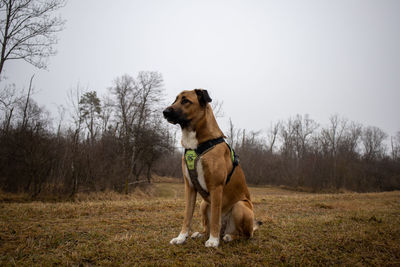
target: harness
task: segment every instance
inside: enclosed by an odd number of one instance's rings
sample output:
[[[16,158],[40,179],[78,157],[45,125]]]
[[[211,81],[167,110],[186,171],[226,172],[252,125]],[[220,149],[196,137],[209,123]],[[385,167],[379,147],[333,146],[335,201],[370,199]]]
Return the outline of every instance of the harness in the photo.
[[[233,166],[232,169],[228,175],[225,184],[228,184],[236,167],[239,163],[239,158],[236,154],[234,150],[230,147],[228,143],[226,143],[223,137],[218,138],[210,140],[202,143],[198,145],[197,149],[185,149],[184,158],[190,177],[189,177],[194,187],[195,191],[199,192],[202,197],[207,198],[210,193],[203,189],[200,184],[198,179],[197,164],[199,159],[206,153],[215,147],[219,143],[225,142],[229,149]]]

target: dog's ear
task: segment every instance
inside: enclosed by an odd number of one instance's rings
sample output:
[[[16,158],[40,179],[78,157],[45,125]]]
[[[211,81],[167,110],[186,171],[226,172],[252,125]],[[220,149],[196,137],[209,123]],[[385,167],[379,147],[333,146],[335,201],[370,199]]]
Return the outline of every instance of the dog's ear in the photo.
[[[201,106],[205,107],[207,103],[212,102],[212,100],[209,95],[207,91],[208,90],[202,89],[195,89],[196,94],[198,98],[198,100]]]

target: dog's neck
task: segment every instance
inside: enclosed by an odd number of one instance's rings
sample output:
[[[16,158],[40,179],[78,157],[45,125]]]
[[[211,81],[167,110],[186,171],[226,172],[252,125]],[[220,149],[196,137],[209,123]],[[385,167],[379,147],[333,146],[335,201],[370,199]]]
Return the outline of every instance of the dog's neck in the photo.
[[[200,144],[209,140],[214,139],[225,136],[219,127],[212,110],[211,106],[208,104],[205,110],[204,116],[197,122],[195,126],[189,126],[183,129],[182,130],[182,138],[181,142],[183,147],[187,149],[193,149],[197,148],[198,144]]]
[[[196,149],[199,143],[196,137],[196,133],[194,130],[190,130],[186,128],[185,128],[183,129],[182,130],[182,136],[181,143],[184,148],[189,149]]]

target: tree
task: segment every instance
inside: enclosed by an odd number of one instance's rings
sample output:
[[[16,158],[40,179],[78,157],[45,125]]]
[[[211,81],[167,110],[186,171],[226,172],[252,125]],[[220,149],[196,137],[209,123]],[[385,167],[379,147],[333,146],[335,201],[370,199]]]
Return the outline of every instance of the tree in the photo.
[[[74,123],[71,136],[70,155],[71,159],[70,162],[70,166],[67,168],[70,169],[70,174],[66,180],[71,186],[71,197],[78,191],[79,181],[79,170],[80,172],[79,163],[79,153],[80,155],[79,147],[82,124],[82,111],[79,107],[79,102],[82,96],[81,90],[78,84],[75,90],[71,89],[68,94],[68,99],[71,113],[70,115]]]
[[[280,137],[282,142],[281,151],[285,158],[289,159],[294,158],[294,150],[295,128],[295,124],[292,118],[288,118],[287,122],[281,124],[280,131]]]
[[[330,125],[326,128],[322,129],[320,139],[322,144],[322,148],[324,152],[328,154],[331,158],[333,164],[332,168],[331,177],[337,186],[341,183],[337,181],[342,179],[337,177],[337,173],[338,155],[339,148],[342,143],[344,139],[345,134],[348,120],[344,118],[340,118],[336,113],[335,115],[331,116],[329,120],[330,120]]]
[[[385,148],[384,141],[387,137],[387,134],[380,129],[380,128],[372,126],[370,126],[365,128],[362,134],[361,138],[364,150],[364,156],[366,160],[373,160],[379,158],[383,156],[385,152]]]
[[[343,139],[341,143],[338,146],[339,153],[348,160],[356,158],[359,141],[361,137],[362,131],[362,125],[358,123],[354,122],[350,122],[346,127],[345,131],[343,135]]]
[[[311,137],[314,132],[318,127],[318,124],[313,120],[306,114],[304,117],[300,115],[297,115],[294,121],[295,140],[295,144],[296,154],[298,159],[304,156],[307,151]]]
[[[298,114],[295,118],[289,118],[287,122],[278,124],[276,124],[272,130],[272,137],[271,144],[274,140],[274,135],[276,135],[280,124],[280,132],[281,138],[283,142],[282,147],[282,152],[286,155],[290,157],[298,159],[304,155],[309,145],[310,140],[313,133],[318,128],[318,124],[307,115],[302,116]]]
[[[276,122],[278,123],[271,124],[267,131],[267,145],[269,153],[273,154],[274,150],[274,148],[279,132],[279,130],[281,126],[281,122]]]
[[[321,137],[322,145],[325,151],[326,152],[327,152],[335,159],[337,155],[339,145],[340,145],[343,140],[346,129],[347,121],[348,120],[344,118],[340,118],[337,114],[330,117],[330,124],[327,128],[323,128],[321,133]]]
[[[89,132],[90,138],[92,144],[97,134],[98,130],[99,121],[101,113],[101,105],[100,100],[97,96],[97,95],[96,91],[90,91],[92,92],[87,92],[82,95],[80,100],[79,103],[79,108],[81,112],[82,118],[83,122],[84,121]]]
[[[135,125],[136,128],[140,129],[144,127],[146,122],[148,122],[148,118],[154,114],[158,107],[158,105],[162,99],[162,93],[163,79],[161,74],[157,72],[151,71],[140,71],[136,79],[136,90],[139,92],[138,97],[138,104],[136,108],[138,111],[138,117],[137,122]]]
[[[65,5],[65,0],[0,0],[0,43],[1,47],[0,62],[0,79],[4,66],[5,62],[9,60],[22,59],[38,68],[46,68],[46,58],[55,54],[53,46],[57,43],[56,33],[61,31],[65,22],[60,18],[51,14]]]
[[[232,148],[236,149],[237,145],[237,137],[238,131],[235,127],[230,117],[229,119],[229,128],[227,138],[228,142]]]
[[[224,117],[223,105],[223,101],[221,101],[215,100],[217,101],[212,101],[211,105],[215,118],[219,118]]]
[[[163,82],[162,75],[157,72],[148,72],[142,71],[137,75],[136,79],[128,75],[124,75],[115,79],[113,86],[109,89],[114,97],[115,111],[119,131],[119,135],[122,145],[122,151],[125,168],[129,168],[129,172],[125,180],[125,192],[128,192],[128,182],[133,176],[137,181],[142,173],[145,164],[151,167],[152,163],[144,163],[145,159],[142,155],[151,154],[148,149],[157,144],[151,142],[148,133],[155,130],[152,123],[156,119],[157,115],[161,113],[159,104],[161,103],[163,90]],[[155,158],[151,157],[152,161]]]
[[[101,115],[100,115],[102,123],[102,125],[101,130],[103,134],[109,130],[110,122],[110,120],[113,114],[114,110],[113,108],[114,104],[112,100],[109,96],[104,96],[102,99]]]
[[[284,158],[286,158],[287,169],[290,177],[291,175],[293,180],[294,178],[298,186],[302,186],[304,181],[304,174],[302,174],[301,165],[301,161],[304,161],[307,153],[309,149],[311,140],[315,130],[318,128],[318,124],[307,115],[302,116],[298,114],[295,118],[289,118],[287,122],[281,124],[280,129],[280,135],[283,143],[281,148]],[[272,151],[272,146],[270,146],[270,151]],[[275,132],[278,130],[275,128]],[[279,126],[274,126],[276,128]]]
[[[122,146],[124,163],[127,167],[129,164],[129,143],[133,129],[132,125],[134,120],[136,116],[135,107],[137,104],[138,93],[135,89],[135,81],[130,75],[124,75],[116,78],[113,83],[113,86],[109,88],[110,91],[115,98],[115,113],[118,125],[119,136],[122,140]]]
[[[392,159],[395,160],[396,160],[400,158],[400,131],[398,131],[396,135],[397,136],[392,136],[391,139]]]
[[[16,106],[21,102],[23,98],[22,93],[17,91],[16,86],[13,84],[9,85],[6,85],[0,92],[0,110],[1,114],[4,118],[3,124],[2,127],[5,134],[7,134],[10,127],[14,111]]]
[[[137,114],[137,117],[133,123],[133,148],[131,158],[131,169],[130,173],[134,175],[137,181],[144,167],[138,168],[138,163],[148,147],[157,144],[148,141],[145,137],[144,133],[149,129],[148,124],[154,119],[156,114],[160,114],[161,112],[156,113],[158,106],[162,99],[163,83],[163,79],[160,73],[152,71],[140,71],[135,81],[135,89],[138,93],[138,101],[135,109]]]

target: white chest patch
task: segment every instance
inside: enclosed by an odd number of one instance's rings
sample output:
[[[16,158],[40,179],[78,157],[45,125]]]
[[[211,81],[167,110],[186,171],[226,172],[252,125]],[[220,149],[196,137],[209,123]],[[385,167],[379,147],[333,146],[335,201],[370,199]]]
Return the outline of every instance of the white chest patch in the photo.
[[[189,131],[185,129],[183,129],[182,132],[182,137],[181,142],[183,147],[187,149],[196,149],[198,145],[198,141],[196,137],[196,132],[194,131]]]
[[[191,181],[190,176],[186,165],[184,169],[185,173],[184,175],[188,182],[191,188],[192,186],[193,188],[193,185]]]
[[[200,185],[203,189],[204,190],[207,192],[208,192],[208,189],[205,182],[203,166],[202,165],[201,159],[199,159],[197,165],[198,180]]]

